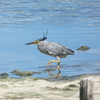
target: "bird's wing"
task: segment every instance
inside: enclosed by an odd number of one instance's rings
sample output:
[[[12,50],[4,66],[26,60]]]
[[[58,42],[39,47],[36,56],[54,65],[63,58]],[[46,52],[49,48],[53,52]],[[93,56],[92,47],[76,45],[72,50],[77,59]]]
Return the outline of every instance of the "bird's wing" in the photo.
[[[47,49],[48,53],[56,55],[56,54],[59,55],[63,55],[74,54],[74,51],[63,46],[59,44],[54,42],[50,42],[48,46],[47,44]]]
[[[52,42],[50,42],[48,46],[47,44],[47,52],[50,54],[55,55],[57,55],[60,54],[58,55],[62,54],[66,54],[66,50],[65,47],[62,46],[62,45]]]
[[[41,50],[39,51],[45,54],[47,54],[53,56],[60,56],[60,57],[64,55],[67,56],[65,55],[70,55],[74,54],[74,51],[71,50],[59,44],[54,42],[43,41],[39,42],[42,44],[38,45],[38,49]]]
[[[53,54],[55,53],[51,52],[51,50],[47,49],[46,49],[47,52],[52,55]]]

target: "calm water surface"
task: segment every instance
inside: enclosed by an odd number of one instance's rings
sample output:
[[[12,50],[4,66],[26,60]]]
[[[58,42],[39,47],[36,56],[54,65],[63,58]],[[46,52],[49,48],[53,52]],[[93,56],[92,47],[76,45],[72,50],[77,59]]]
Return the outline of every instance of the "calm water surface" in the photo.
[[[75,51],[75,55],[72,55],[67,57],[63,59],[61,59],[61,76],[67,76],[84,74],[93,73],[99,73],[100,71],[96,69],[100,69],[100,1],[98,0],[44,0],[0,0],[0,60],[0,73],[4,73],[5,72],[9,73],[11,77],[17,77],[10,73],[10,72],[16,69],[23,71],[41,71],[46,68],[44,67],[46,66],[48,61],[52,59],[52,60],[56,60],[55,58],[42,54],[37,50],[37,46],[35,45],[28,45],[30,46],[25,45],[25,43],[34,41],[35,40],[42,37],[42,32],[48,30],[48,41],[53,41],[61,44]],[[91,49],[85,52],[79,51],[77,51],[77,48],[84,45],[89,46]],[[49,77],[48,73],[46,72],[41,73],[43,74],[38,74],[32,75],[35,77]]]

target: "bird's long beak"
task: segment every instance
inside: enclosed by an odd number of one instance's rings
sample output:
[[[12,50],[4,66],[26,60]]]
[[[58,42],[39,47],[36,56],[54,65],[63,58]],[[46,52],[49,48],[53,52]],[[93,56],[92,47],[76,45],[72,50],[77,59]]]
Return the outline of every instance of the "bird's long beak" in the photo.
[[[26,43],[25,45],[35,44],[35,42],[29,42],[31,43]]]

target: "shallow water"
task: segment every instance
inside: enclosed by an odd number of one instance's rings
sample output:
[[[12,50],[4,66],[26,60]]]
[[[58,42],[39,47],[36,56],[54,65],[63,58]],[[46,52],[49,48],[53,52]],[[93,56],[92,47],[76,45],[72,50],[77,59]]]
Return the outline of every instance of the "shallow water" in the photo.
[[[79,75],[81,74],[96,73],[100,72],[100,70],[96,70],[96,69],[100,69],[100,12],[100,1],[98,0],[86,0],[82,1],[78,0],[23,0],[18,1],[14,0],[1,0],[0,3],[0,38],[1,36],[0,43],[0,47],[1,45],[0,52],[0,73],[4,73],[5,72],[10,73],[11,78],[12,77],[17,77],[13,75],[10,72],[16,69],[18,69],[22,71],[28,70],[29,71],[41,71],[46,68],[42,66],[46,66],[48,61],[52,59],[52,60],[56,60],[56,59],[50,56],[42,54],[37,50],[37,46],[35,45],[28,45],[30,46],[25,45],[25,43],[34,41],[35,40],[42,37],[43,36],[42,32],[48,30],[48,41],[53,41],[61,44],[75,51],[75,55],[72,55],[67,57],[63,59],[61,59],[61,75],[64,76]],[[84,45],[89,46],[90,48],[91,49],[85,52],[81,51],[77,51],[77,48]],[[38,74],[32,75],[35,77],[49,77],[48,73],[46,72],[41,73],[43,74]]]

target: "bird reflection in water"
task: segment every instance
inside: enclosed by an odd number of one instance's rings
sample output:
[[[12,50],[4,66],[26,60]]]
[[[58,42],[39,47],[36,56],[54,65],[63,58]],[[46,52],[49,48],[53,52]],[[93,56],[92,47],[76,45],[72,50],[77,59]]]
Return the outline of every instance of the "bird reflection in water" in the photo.
[[[60,68],[61,70],[60,63],[57,64],[59,65],[55,68],[56,70],[52,70],[52,74],[51,72],[50,74],[51,71],[48,71],[48,75],[52,77],[57,76],[55,77],[60,77],[61,73],[61,72]],[[57,71],[58,69],[58,73],[54,74],[55,71]]]
[[[60,77],[61,73],[60,69],[58,69],[58,73],[57,74],[53,74],[54,72],[53,70],[51,75],[50,71],[48,71],[48,75],[52,77],[56,76],[59,77]]]
[[[48,63],[47,67],[50,67],[50,65],[53,61],[54,62],[58,63],[58,74],[52,75],[50,76],[55,76],[55,75],[59,76],[60,74],[60,58],[64,58],[69,55],[74,55],[75,52],[72,50],[63,46],[63,45],[53,42],[48,41],[44,41],[47,39],[47,30],[46,32],[46,36],[43,36],[43,38],[41,38],[29,43],[25,43],[27,44],[25,45],[36,44],[38,49],[41,53],[47,54],[45,55],[49,55],[56,58],[57,60],[58,61],[52,60],[51,59]]]

